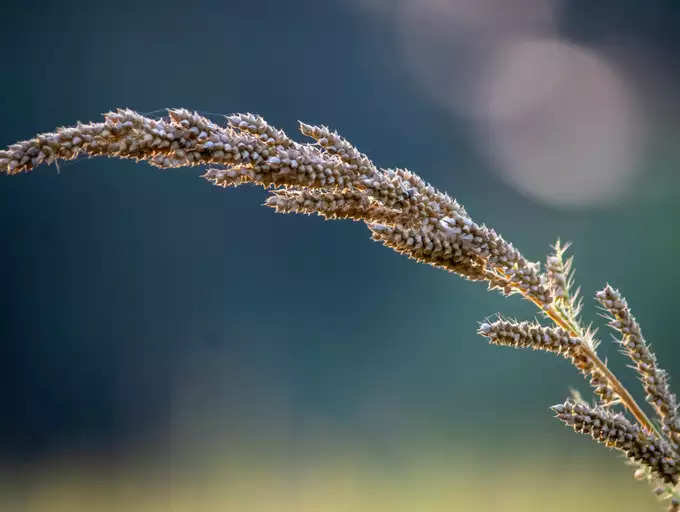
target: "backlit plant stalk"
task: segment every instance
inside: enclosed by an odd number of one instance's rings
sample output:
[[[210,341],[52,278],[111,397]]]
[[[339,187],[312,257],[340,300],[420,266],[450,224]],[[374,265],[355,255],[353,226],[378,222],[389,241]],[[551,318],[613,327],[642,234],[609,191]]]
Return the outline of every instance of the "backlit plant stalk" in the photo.
[[[480,324],[479,333],[498,345],[538,349],[563,355],[588,379],[598,400],[594,407],[576,399],[552,408],[559,420],[597,442],[623,452],[636,468],[636,475],[654,482],[661,496],[670,499],[670,511],[680,507],[675,488],[680,478],[680,424],[675,396],[670,392],[667,373],[660,369],[623,297],[609,286],[595,296],[610,318],[610,326],[620,332],[623,351],[632,361],[662,428],[658,429],[596,352],[598,343],[591,329],[580,324],[578,291],[573,292],[572,260],[563,258],[567,247],[558,242],[547,258],[544,272],[538,263],[530,261],[492,229],[473,220],[457,201],[423,181],[419,176],[405,169],[379,169],[369,158],[328,127],[300,123],[300,131],[313,142],[299,143],[253,114],[230,115],[222,126],[196,113],[181,109],[170,109],[166,118],[154,119],[124,108],[104,115],[103,121],[61,128],[12,145],[0,153],[0,172],[11,174],[25,173],[40,165],[73,159],[81,155],[135,159],[163,169],[191,166],[208,166],[202,177],[217,186],[232,187],[250,183],[270,189],[265,204],[280,213],[318,214],[326,219],[350,219],[366,223],[373,239],[417,261],[442,268],[473,281],[481,281],[507,295],[518,294],[535,305],[554,326],[501,319]]]

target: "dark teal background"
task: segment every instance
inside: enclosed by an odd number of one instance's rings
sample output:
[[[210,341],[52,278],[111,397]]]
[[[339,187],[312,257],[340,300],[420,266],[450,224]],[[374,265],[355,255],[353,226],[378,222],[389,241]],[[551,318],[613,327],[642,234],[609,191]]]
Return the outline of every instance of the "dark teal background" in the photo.
[[[15,469],[67,452],[127,454],[144,445],[167,447],[175,443],[167,434],[172,425],[208,419],[201,436],[258,430],[295,450],[298,434],[311,422],[334,425],[334,435],[365,447],[370,454],[390,460],[391,438],[481,436],[501,445],[504,434],[580,442],[550,418],[547,407],[566,397],[570,386],[586,392],[588,387],[567,363],[549,355],[492,348],[475,334],[477,322],[498,311],[529,319],[536,313],[516,297],[508,300],[439,270],[415,264],[371,241],[363,224],[278,215],[261,206],[266,192],[254,187],[226,191],[201,181],[198,168],[162,172],[126,161],[82,159],[0,181],[0,464]],[[159,7],[150,3],[10,2],[0,8],[1,115],[0,146],[125,105],[144,113],[178,105],[207,113],[255,112],[294,135],[297,119],[333,126],[381,165],[409,167],[462,202],[474,218],[493,226],[532,259],[541,259],[557,237],[574,242],[577,276],[586,298],[585,319],[598,320],[591,296],[607,282],[622,288],[664,366],[680,371],[677,331],[679,267],[678,262],[678,105],[657,116],[636,187],[614,205],[564,209],[539,204],[500,181],[466,120],[442,109],[425,95],[401,64],[393,28],[341,2],[263,1],[253,2],[165,2]],[[615,45],[622,39],[634,41],[667,70],[670,90],[679,86],[680,9],[675,1],[611,1],[563,3],[559,31],[566,39],[582,45]],[[617,370],[626,366],[602,328],[603,351]],[[636,387],[635,376],[625,373],[624,382]]]

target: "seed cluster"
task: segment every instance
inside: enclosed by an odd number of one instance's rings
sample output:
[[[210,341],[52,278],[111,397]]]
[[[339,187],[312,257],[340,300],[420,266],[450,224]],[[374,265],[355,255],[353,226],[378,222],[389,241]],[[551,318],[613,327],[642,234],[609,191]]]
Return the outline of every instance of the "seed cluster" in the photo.
[[[203,177],[215,185],[226,188],[250,183],[271,189],[265,203],[279,213],[317,214],[326,219],[350,219],[366,223],[373,239],[412,259],[451,271],[469,280],[486,282],[489,287],[507,295],[518,293],[535,304],[558,327],[545,327],[535,323],[498,320],[481,324],[478,332],[495,344],[548,351],[565,357],[587,378],[604,406],[592,407],[580,402],[568,401],[553,408],[560,420],[596,441],[619,450],[646,470],[642,472],[675,486],[680,474],[680,424],[675,396],[670,392],[667,375],[658,365],[623,297],[609,286],[597,294],[597,300],[611,314],[610,326],[622,333],[620,343],[640,374],[648,399],[663,423],[660,435],[633,398],[597,355],[593,333],[580,325],[578,291],[572,292],[571,258],[564,260],[565,245],[556,244],[547,259],[545,273],[491,228],[473,221],[462,205],[406,169],[381,169],[342,136],[326,127],[300,123],[299,130],[313,142],[298,143],[260,117],[251,113],[227,115],[224,126],[186,109],[170,109],[162,119],[151,118],[125,108],[105,114],[103,122],[64,127],[12,145],[0,153],[0,173],[15,174],[29,171],[38,166],[76,158],[80,155],[113,157],[145,162],[162,169],[190,166],[208,166]],[[620,402],[632,413],[639,425],[608,409]],[[679,512],[678,494],[662,489],[662,493],[674,495],[670,509]]]
[[[621,334],[619,342],[623,348],[624,352],[633,362],[647,394],[646,399],[653,406],[663,423],[662,427],[664,434],[669,437],[676,449],[680,446],[680,423],[677,410],[678,406],[675,395],[670,391],[667,372],[659,368],[656,357],[643,337],[639,324],[632,314],[627,302],[618,291],[608,285],[597,293],[596,298],[602,306],[609,314],[609,326]]]
[[[228,124],[234,129],[249,133],[260,139],[266,144],[270,146],[280,146],[287,147],[293,145],[293,141],[286,135],[284,131],[275,128],[271,126],[260,116],[248,113],[243,114],[234,114],[227,116]]]
[[[419,176],[404,169],[378,169],[372,161],[341,136],[324,126],[300,124],[301,132],[315,140],[313,144],[298,143],[254,114],[235,114],[227,117],[227,126],[221,126],[198,114],[184,109],[170,109],[166,118],[152,119],[128,109],[107,113],[103,123],[80,124],[15,144],[0,153],[0,170],[13,174],[30,170],[39,164],[74,158],[81,154],[135,159],[162,168],[202,165],[218,165],[206,171],[203,177],[218,186],[229,187],[249,183],[275,188],[265,203],[281,213],[317,213],[328,219],[348,218],[367,222],[374,239],[414,259],[453,271],[469,279],[488,281],[490,287],[509,293],[521,293],[542,304],[552,303],[552,295],[545,277],[540,273],[539,264],[527,261],[521,253],[494,231],[471,220],[464,208],[453,199],[425,182]]]
[[[490,323],[482,323],[478,330],[479,334],[488,338],[493,344],[518,348],[531,348],[535,350],[543,350],[556,353],[566,357],[570,356],[582,343],[580,339],[572,337],[563,329],[559,328],[545,327],[533,322],[519,322],[499,319]]]
[[[356,190],[348,189],[337,191],[285,189],[272,191],[264,204],[273,208],[279,213],[292,213],[317,214],[328,220],[335,219],[349,219],[361,221],[381,222],[387,224],[394,224],[404,220],[403,216],[399,210],[385,207],[365,194]]]
[[[593,363],[583,350],[588,345],[584,339],[572,336],[565,330],[559,327],[547,327],[531,322],[519,322],[499,319],[490,323],[482,323],[478,330],[479,334],[488,338],[492,344],[517,348],[529,348],[556,353],[570,360],[575,367],[588,379],[595,392],[604,403],[610,403],[616,399],[617,395],[608,382],[605,375]]]
[[[569,316],[570,320],[575,321],[579,314],[581,308],[578,290],[572,292],[573,280],[573,272],[572,270],[573,260],[572,256],[566,259],[564,256],[570,244],[561,244],[559,239],[552,248],[552,252],[547,256],[545,268],[546,268],[547,281],[555,299],[555,303]]]
[[[417,228],[403,225],[387,226],[374,224],[369,226],[375,239],[399,252],[419,261],[458,272],[461,265],[466,268],[465,277],[471,275],[480,276],[489,283],[491,288],[499,289],[507,293],[521,293],[533,297],[542,304],[550,304],[552,297],[537,264],[528,262],[516,249],[493,230],[477,224],[468,217],[452,212],[451,215],[437,219],[425,219]]]
[[[360,152],[350,143],[337,133],[332,131],[327,126],[316,126],[300,122],[299,126],[301,133],[316,140],[319,145],[329,153],[337,156],[343,161],[355,169],[363,169],[364,173],[371,169],[375,175],[379,172],[371,160],[364,154]]]
[[[482,262],[469,258],[464,258],[456,240],[451,240],[434,222],[423,222],[419,227],[411,227],[401,224],[391,226],[383,224],[369,224],[373,239],[418,262],[425,263],[454,272],[470,280],[488,280],[494,276],[488,275]]]
[[[446,234],[455,242],[463,258],[481,260],[487,269],[497,274],[511,284],[511,290],[504,290],[508,293],[517,291],[533,298],[541,304],[548,305],[552,303],[553,297],[545,277],[540,271],[540,267],[538,263],[529,262],[512,244],[506,241],[492,229],[478,224],[466,216],[454,213],[449,217],[445,217],[440,221],[440,225]]]
[[[579,403],[569,400],[561,404],[551,407],[558,419],[578,432],[590,436],[597,442],[621,451],[630,459],[651,469],[654,474],[665,482],[674,485],[678,483],[680,471],[677,462],[677,456],[668,444],[640,429],[638,425],[633,424],[621,414],[613,413],[601,407],[592,407],[584,403]]]
[[[551,287],[556,300],[568,300],[567,281],[566,274],[562,260],[556,255],[549,255],[546,262],[546,270]]]

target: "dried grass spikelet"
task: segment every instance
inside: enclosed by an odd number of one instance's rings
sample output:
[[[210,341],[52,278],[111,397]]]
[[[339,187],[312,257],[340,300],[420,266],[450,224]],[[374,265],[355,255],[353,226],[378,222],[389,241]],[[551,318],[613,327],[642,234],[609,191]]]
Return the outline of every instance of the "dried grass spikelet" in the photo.
[[[377,224],[369,225],[374,239],[418,261],[457,272],[460,265],[473,270],[476,275],[482,275],[492,289],[499,289],[507,294],[518,293],[531,297],[541,304],[551,304],[552,297],[537,264],[529,262],[517,250],[494,231],[484,226],[479,225],[467,217],[454,213],[450,216],[437,219],[426,219],[418,229],[405,226],[385,226]]]
[[[343,161],[355,168],[360,169],[360,168],[371,169],[375,172],[378,172],[375,166],[369,158],[336,132],[331,131],[328,127],[312,125],[301,122],[299,122],[299,126],[301,133],[313,139],[325,150],[332,155],[336,155]]]
[[[336,132],[332,131],[327,127],[312,125],[300,122],[300,129],[303,134],[316,140],[318,144],[330,153],[336,155],[349,164],[357,167],[376,168],[372,161]],[[467,215],[463,207],[445,193],[440,192],[425,182],[417,175],[405,169],[384,170],[384,172],[396,174],[415,189],[424,198],[437,204],[445,215],[456,212]]]
[[[574,323],[578,323],[578,317],[580,313],[582,305],[579,295],[580,289],[573,290],[574,279],[573,270],[573,257],[569,257],[565,259],[565,252],[571,247],[569,243],[563,244],[558,240],[552,247],[552,252],[547,256],[545,268],[548,283],[555,299],[555,305],[570,322]]]
[[[300,122],[299,124],[301,133],[316,140],[319,145],[329,153],[337,156],[352,167],[360,169],[372,169],[378,173],[376,166],[369,158],[336,132],[332,131],[327,127],[312,125]],[[467,216],[464,208],[447,194],[440,192],[423,180],[417,175],[405,169],[386,169],[381,172],[389,176],[394,175],[398,177],[400,182],[408,185],[409,194],[417,193],[421,202],[425,201],[431,203],[431,208],[445,215],[456,213]]]
[[[538,264],[530,262],[494,231],[472,221],[462,206],[409,171],[402,169],[378,169],[369,158],[336,133],[323,126],[300,124],[301,131],[315,140],[314,144],[297,143],[258,116],[251,114],[235,114],[227,117],[227,126],[221,126],[196,113],[183,109],[169,109],[167,118],[151,119],[126,108],[105,114],[105,122],[59,129],[13,145],[0,153],[0,169],[11,174],[28,171],[37,165],[76,157],[80,154],[135,159],[162,168],[202,165],[220,165],[204,173],[204,178],[218,186],[227,187],[250,183],[268,187],[283,187],[272,192],[266,204],[282,212],[318,213],[326,218],[350,218],[367,222],[372,232],[373,238],[415,259],[456,272],[469,279],[488,281],[490,287],[509,293],[520,293],[545,307],[552,302],[552,295]]]
[[[264,204],[281,213],[317,214],[327,219],[350,219],[366,223],[373,239],[412,259],[451,271],[469,280],[482,281],[505,294],[521,294],[556,325],[548,328],[535,323],[499,320],[482,324],[478,332],[495,344],[544,350],[562,355],[588,378],[605,408],[569,401],[553,409],[561,420],[598,441],[625,452],[648,477],[665,481],[662,494],[678,499],[678,493],[669,485],[678,483],[680,429],[675,396],[670,392],[666,373],[660,369],[624,299],[609,286],[596,296],[611,316],[610,325],[622,333],[621,343],[640,375],[650,402],[662,420],[663,430],[660,434],[628,391],[596,353],[597,343],[591,330],[580,326],[578,291],[573,291],[572,259],[563,257],[568,246],[556,243],[546,262],[545,272],[492,229],[474,221],[458,201],[431,186],[414,173],[404,169],[381,169],[342,136],[326,127],[300,123],[300,131],[313,142],[299,143],[258,116],[250,113],[229,115],[223,126],[187,109],[169,109],[165,118],[151,118],[126,108],[105,114],[103,122],[64,127],[12,145],[0,153],[0,173],[15,174],[82,155],[134,159],[162,169],[190,166],[208,166],[203,178],[217,186],[228,187],[251,184],[272,188]],[[635,417],[637,425],[608,409],[620,403]]]
[[[643,430],[639,426],[632,423],[620,413],[613,413],[601,407],[592,407],[584,403],[576,403],[570,399],[563,403],[552,407],[556,417],[579,433],[592,437],[596,442],[623,452],[629,459],[650,469],[654,475],[667,483],[674,485],[678,483],[680,470],[678,466],[677,455],[666,442]]]
[[[568,300],[569,276],[571,264],[571,260],[564,261],[563,255],[569,245],[562,246],[559,239],[553,247],[553,252],[548,255],[546,262],[546,269],[548,280],[556,300],[564,301]]]
[[[445,234],[430,222],[423,222],[419,227],[411,227],[403,225],[369,224],[373,239],[382,243],[386,246],[419,262],[424,263],[456,273],[467,279],[476,281],[487,280],[494,277],[488,274],[482,262],[464,258],[457,250],[455,242],[451,242]]]
[[[273,208],[279,213],[290,213],[317,214],[328,220],[335,219],[350,219],[359,221],[376,222],[387,224],[394,224],[400,221],[408,221],[399,210],[385,207],[362,191],[350,189],[335,191],[286,189],[272,191],[264,204]]]
[[[249,133],[261,139],[266,144],[270,146],[280,146],[287,147],[293,145],[293,141],[287,136],[283,130],[276,129],[268,124],[261,116],[248,113],[243,114],[233,114],[226,117],[230,126],[234,129]]]
[[[658,367],[656,357],[644,338],[639,325],[632,313],[625,299],[621,295],[619,291],[608,285],[596,294],[596,298],[604,309],[608,312],[609,326],[620,333],[622,338],[618,341],[623,348],[623,352],[631,359],[646,391],[646,400],[654,408],[662,423],[662,430],[677,449],[680,444],[680,424],[678,416],[678,406],[676,397],[670,390],[667,372]]]
[[[490,323],[485,322],[480,325],[478,332],[482,336],[487,337],[492,344],[517,348],[528,348],[556,353],[570,360],[575,367],[588,379],[594,391],[604,404],[609,404],[620,398],[609,383],[606,376],[586,355],[583,349],[591,345],[590,340],[572,336],[569,332],[559,327],[546,327],[533,322],[517,322],[500,318]]]

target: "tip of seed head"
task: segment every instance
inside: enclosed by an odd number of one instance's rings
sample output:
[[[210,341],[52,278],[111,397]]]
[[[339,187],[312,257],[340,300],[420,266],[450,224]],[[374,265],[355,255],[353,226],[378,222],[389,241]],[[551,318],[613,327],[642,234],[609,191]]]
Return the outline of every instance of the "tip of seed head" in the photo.
[[[478,329],[478,333],[482,335],[488,335],[491,329],[491,325],[489,323],[483,322],[485,323],[481,323]]]
[[[550,407],[551,411],[552,411],[557,414],[561,414],[565,411],[565,407],[564,404],[557,404]]]

